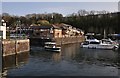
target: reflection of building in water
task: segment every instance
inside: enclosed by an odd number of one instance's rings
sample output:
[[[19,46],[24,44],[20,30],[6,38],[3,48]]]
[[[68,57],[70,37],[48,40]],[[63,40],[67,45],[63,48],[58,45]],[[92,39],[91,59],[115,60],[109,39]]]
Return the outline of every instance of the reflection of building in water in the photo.
[[[53,53],[52,57],[55,62],[59,62],[61,59],[61,52],[57,53]]]
[[[24,52],[16,55],[4,56],[3,59],[3,73],[6,73],[6,71],[10,68],[14,67],[18,67],[27,63],[28,62],[29,54],[28,52]],[[4,74],[4,75],[5,75],[6,74]]]
[[[13,67],[19,66],[23,64],[27,63],[29,56],[28,52],[23,52],[25,53],[21,53],[16,55],[7,56],[3,57],[3,68],[5,69]]]
[[[79,48],[79,44],[68,44],[70,45],[65,45],[61,46],[64,47],[62,49],[62,53],[65,57],[66,59],[70,59],[76,56],[77,51],[80,51],[78,50]]]
[[[76,56],[76,52],[78,49],[77,48],[79,47],[75,47],[79,45],[74,44],[70,44],[68,45],[63,45],[62,48],[61,52],[57,53],[53,53],[52,57],[55,62],[59,62],[61,59],[61,57],[65,56],[63,57],[66,59],[70,59]],[[73,46],[74,46],[74,47],[73,48]],[[62,55],[63,55],[64,56],[62,56]]]
[[[27,63],[29,58],[29,52],[26,52],[16,55],[16,67],[18,67]]]

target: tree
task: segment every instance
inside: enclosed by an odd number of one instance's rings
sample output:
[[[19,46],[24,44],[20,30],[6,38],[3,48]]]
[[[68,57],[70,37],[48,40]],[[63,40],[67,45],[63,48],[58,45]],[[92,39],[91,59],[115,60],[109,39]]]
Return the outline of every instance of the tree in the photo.
[[[39,20],[38,19],[37,24],[44,25],[50,25],[49,21],[45,20]]]

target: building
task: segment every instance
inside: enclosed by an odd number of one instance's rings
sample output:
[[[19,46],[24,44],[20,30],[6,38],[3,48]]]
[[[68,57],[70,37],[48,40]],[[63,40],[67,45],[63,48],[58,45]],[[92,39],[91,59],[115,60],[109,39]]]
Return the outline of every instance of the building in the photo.
[[[62,30],[62,36],[64,37],[77,36],[84,35],[84,32],[80,29],[79,29],[67,24],[62,23],[60,24],[56,24],[56,26],[60,27]]]
[[[62,29],[54,25],[50,25],[48,26],[35,26],[25,27],[21,28],[21,31],[23,33],[27,34],[31,37],[38,37],[46,39],[47,38],[55,38],[62,37]],[[18,29],[19,30],[20,32],[20,29]]]
[[[44,26],[46,25],[40,26],[32,26],[19,28],[19,26],[17,30],[19,31],[17,31],[19,34],[20,30],[22,34],[25,34],[32,38],[33,37],[38,37],[46,39],[47,38],[52,38],[50,39],[55,38],[67,37],[76,36],[80,36],[84,35],[84,33],[81,29],[73,27],[73,26],[66,24],[60,23],[62,24],[54,24],[50,25],[46,26],[48,25]]]
[[[62,37],[62,29],[54,25],[53,26],[53,36],[54,38],[58,38],[59,36],[59,38]]]
[[[1,20],[0,29],[0,38],[5,39],[6,39],[6,24],[4,20]]]

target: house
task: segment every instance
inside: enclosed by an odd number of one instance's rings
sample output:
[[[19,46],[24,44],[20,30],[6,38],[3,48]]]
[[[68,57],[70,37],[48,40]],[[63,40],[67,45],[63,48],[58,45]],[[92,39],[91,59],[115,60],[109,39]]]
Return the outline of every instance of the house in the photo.
[[[57,38],[60,37],[58,38],[62,37],[62,29],[61,28],[54,25],[53,26],[53,34],[54,38]]]
[[[6,24],[4,20],[1,20],[0,29],[0,38],[5,39],[6,39]]]
[[[80,29],[79,29],[67,24],[62,23],[60,24],[56,24],[56,26],[60,27],[62,29],[62,33],[63,37],[68,37],[73,36],[84,35],[84,32]]]
[[[32,26],[26,27],[18,28],[19,32],[21,30],[22,33],[27,34],[31,37],[35,37],[46,38],[54,38],[67,37],[76,36],[80,36],[84,34],[84,32],[80,29],[79,29],[67,24],[62,23],[60,24],[56,24],[48,25],[44,26],[46,25],[40,26]]]

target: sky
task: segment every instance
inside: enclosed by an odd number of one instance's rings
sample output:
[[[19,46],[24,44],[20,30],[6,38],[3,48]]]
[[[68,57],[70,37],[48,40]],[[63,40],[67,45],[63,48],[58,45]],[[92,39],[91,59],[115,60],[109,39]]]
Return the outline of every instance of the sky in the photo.
[[[88,11],[93,10],[101,11],[104,10],[112,12],[114,12],[118,11],[118,2],[2,2],[2,13],[8,13],[12,15],[14,15],[23,16],[27,14],[38,13],[54,13],[52,12],[60,13],[64,15],[66,15],[70,14],[75,13],[79,10],[84,9]]]
[[[3,2],[118,2],[120,0],[0,0]]]

